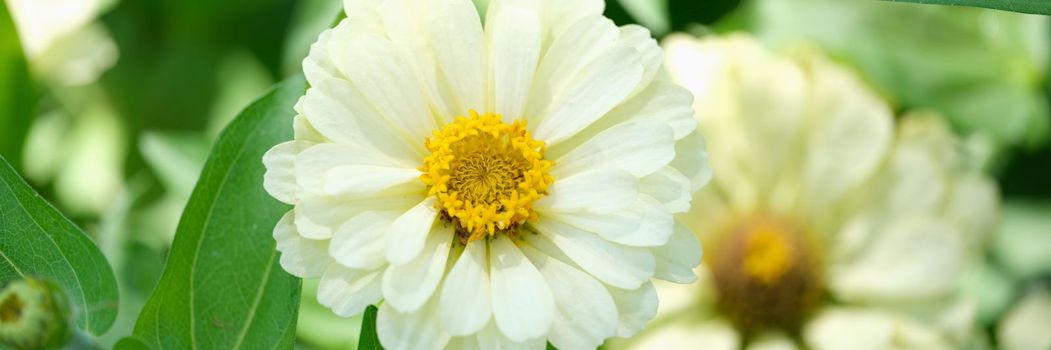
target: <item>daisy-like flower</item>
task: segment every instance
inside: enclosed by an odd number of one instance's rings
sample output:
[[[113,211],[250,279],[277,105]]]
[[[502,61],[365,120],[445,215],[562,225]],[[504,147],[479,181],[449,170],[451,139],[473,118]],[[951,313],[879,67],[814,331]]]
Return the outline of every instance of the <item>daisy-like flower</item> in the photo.
[[[637,339],[638,348],[678,348],[733,349],[743,348],[878,349],[907,348],[934,349],[960,347],[974,322],[974,306],[958,300],[955,290],[971,252],[995,223],[998,197],[992,182],[968,165],[962,146],[942,120],[930,115],[905,116],[896,125],[891,109],[852,72],[810,51],[789,57],[775,56],[748,37],[740,35],[702,40],[673,35],[666,43],[668,72],[696,95],[695,110],[709,141],[710,158],[719,176],[695,197],[693,211],[682,216],[706,244],[706,253],[696,286],[657,285],[662,302],[656,325]]]
[[[347,19],[319,36],[303,66],[310,88],[296,106],[295,140],[275,146],[265,157],[267,192],[294,207],[274,228],[283,268],[299,277],[321,277],[317,299],[340,316],[354,316],[371,304],[380,305],[376,331],[387,349],[544,347],[547,341],[562,349],[595,348],[608,337],[633,335],[655,314],[657,301],[651,278],[690,283],[700,259],[700,243],[672,214],[689,210],[691,194],[711,177],[687,90],[657,78],[663,54],[647,30],[637,26],[618,27],[602,15],[603,1],[501,0],[490,2],[484,20],[470,0],[346,0]]]

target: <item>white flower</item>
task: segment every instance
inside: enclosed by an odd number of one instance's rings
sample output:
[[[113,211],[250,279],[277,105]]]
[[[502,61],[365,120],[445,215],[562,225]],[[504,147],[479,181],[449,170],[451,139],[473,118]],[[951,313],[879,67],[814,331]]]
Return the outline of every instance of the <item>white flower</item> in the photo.
[[[666,41],[667,66],[672,76],[693,92],[700,125],[708,137],[711,161],[719,176],[695,197],[694,210],[681,217],[699,234],[707,249],[698,285],[680,287],[657,285],[664,302],[658,317],[673,325],[644,333],[635,345],[644,348],[657,344],[709,344],[709,349],[765,348],[858,349],[916,348],[932,349],[957,347],[974,324],[975,306],[957,299],[956,288],[971,254],[996,222],[998,197],[994,183],[967,165],[961,145],[941,119],[921,113],[905,117],[896,125],[891,109],[850,71],[808,50],[788,58],[771,54],[747,36],[699,40],[676,35]]]
[[[1045,349],[1051,347],[1051,333],[1047,332],[1051,324],[1051,293],[1046,285],[1039,285],[1026,292],[1023,298],[1013,307],[1007,313],[1000,321],[997,331],[997,336],[999,347],[1006,350]]]
[[[380,340],[387,349],[543,347],[547,341],[562,349],[595,348],[608,337],[633,335],[655,314],[657,301],[651,278],[691,283],[701,254],[698,241],[672,214],[689,210],[691,194],[711,177],[690,105],[693,97],[684,89],[655,78],[663,53],[645,29],[637,26],[617,27],[602,15],[603,1],[505,0],[492,1],[483,20],[470,0],[364,0],[344,2],[348,18],[321,35],[303,66],[311,87],[296,106],[295,140],[276,146],[265,155],[267,192],[294,207],[274,228],[283,268],[299,277],[321,277],[318,300],[342,317],[360,314],[368,304],[381,304],[377,324]]]
[[[17,29],[26,56],[37,73],[51,80],[67,85],[83,85],[96,81],[101,74],[116,63],[118,54],[116,46],[105,27],[96,22],[96,18],[116,1],[110,0],[6,0]]]

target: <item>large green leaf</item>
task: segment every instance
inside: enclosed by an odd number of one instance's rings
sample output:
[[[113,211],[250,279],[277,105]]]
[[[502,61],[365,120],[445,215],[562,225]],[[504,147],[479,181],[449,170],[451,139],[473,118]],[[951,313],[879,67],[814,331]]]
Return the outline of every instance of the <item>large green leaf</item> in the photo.
[[[941,5],[964,6],[978,7],[1002,10],[1017,12],[1048,15],[1051,14],[1051,1],[1045,0],[886,0],[894,2],[906,2]]]
[[[293,105],[306,89],[302,76],[285,82],[241,113],[221,135],[213,149],[181,218],[164,273],[139,317],[133,334],[154,349],[212,348],[235,349],[291,348],[294,339],[301,280],[284,272],[279,263],[271,230],[289,207],[270,198],[264,190],[262,156],[270,147],[292,137]]]
[[[22,149],[32,116],[32,111],[35,104],[35,92],[30,77],[27,64],[11,16],[4,2],[0,2],[0,156],[4,156],[16,167],[21,166]]]
[[[74,308],[76,324],[79,328],[95,334],[101,334],[111,327],[116,316],[118,303],[117,285],[113,272],[98,248],[86,234],[45,201],[21,178],[4,158],[0,156],[0,284],[28,275],[45,278],[61,286],[69,297]]]

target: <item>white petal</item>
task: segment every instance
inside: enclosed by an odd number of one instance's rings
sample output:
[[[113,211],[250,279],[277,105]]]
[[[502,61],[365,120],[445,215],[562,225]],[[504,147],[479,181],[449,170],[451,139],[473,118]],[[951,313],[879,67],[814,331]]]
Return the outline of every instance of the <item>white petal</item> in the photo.
[[[470,0],[431,0],[427,2],[426,24],[428,38],[437,54],[437,61],[452,89],[459,97],[464,108],[471,109],[484,109],[485,69],[485,60],[486,54],[481,21],[474,5]]]
[[[543,140],[550,146],[572,137],[625,100],[636,87],[642,77],[643,69],[638,52],[633,48],[625,46],[615,46],[581,69],[563,89],[556,91],[548,108],[542,112],[544,116],[533,135],[538,139]]]
[[[794,342],[783,334],[779,333],[768,333],[757,338],[750,342],[746,350],[796,350],[797,347]]]
[[[663,60],[663,52],[654,38],[652,38],[650,31],[644,27],[637,25],[631,24],[620,27],[620,38],[619,43],[635,48],[640,55],[642,65],[644,69],[641,79],[635,91],[639,91],[647,87],[654,78],[659,70]]]
[[[408,187],[423,194],[426,189],[418,180],[421,172],[412,168],[402,168],[368,165],[346,165],[333,168],[322,176],[323,191],[327,195],[367,195],[372,194],[403,185],[417,185]]]
[[[387,244],[386,251],[387,259],[394,265],[404,265],[418,256],[423,248],[438,212],[434,205],[435,197],[428,197],[407,212],[397,218],[387,230]]]
[[[318,302],[322,305],[331,309],[337,315],[341,317],[349,317],[356,316],[362,313],[368,305],[375,304],[381,300],[381,271],[368,271],[348,269],[337,264],[332,264],[323,275],[318,286]]]
[[[741,337],[731,325],[722,321],[710,320],[699,324],[692,324],[684,322],[678,322],[643,333],[637,342],[633,344],[632,348],[643,349],[693,349],[716,350],[740,350]]]
[[[551,289],[555,300],[556,311],[553,325],[547,339],[558,349],[596,349],[605,339],[615,335],[619,319],[615,303],[603,285],[589,275],[532,248],[523,247],[522,251],[533,263],[544,277]]]
[[[638,179],[630,173],[616,169],[602,168],[578,173],[565,178],[560,178],[548,189],[548,195],[535,202],[534,206],[539,211],[568,212],[588,211],[598,213],[607,213],[626,208],[635,202],[638,197]]]
[[[838,269],[833,269],[829,285],[839,297],[848,300],[914,300],[918,298],[939,296],[949,291],[955,286],[962,274],[966,248],[959,233],[944,223],[932,220],[907,220],[890,225],[856,262],[846,263]]]
[[[376,328],[382,347],[388,350],[416,350],[431,349],[436,350],[443,349],[449,342],[450,336],[441,329],[437,308],[437,298],[432,298],[428,303],[414,312],[408,313],[402,313],[386,304],[380,307],[377,317]]]
[[[903,316],[880,310],[837,308],[827,308],[806,325],[803,336],[807,346],[816,350],[847,349],[872,350],[893,348],[914,349],[950,349],[943,340],[929,330]]]
[[[306,116],[302,114],[301,110],[302,110],[301,104],[305,98],[301,97],[294,108],[301,114],[296,115],[293,120],[293,129],[294,139],[297,141],[306,141],[314,143],[322,143],[331,142],[317,131],[309,121]]]
[[[665,245],[651,249],[655,259],[656,265],[654,277],[665,280],[678,283],[692,283],[698,279],[693,269],[700,264],[702,253],[701,243],[692,231],[680,222],[676,221],[673,234]]]
[[[383,277],[383,293],[387,304],[402,312],[412,312],[421,307],[432,295],[441,281],[446,269],[446,265],[454,233],[451,225],[440,224],[434,226],[426,238],[426,243],[421,252],[413,259],[402,265],[393,265],[389,267]]]
[[[499,330],[494,322],[490,322],[487,326],[477,333],[476,340],[479,347],[486,350],[531,350],[544,349],[546,344],[545,338],[540,337],[521,342],[515,342],[509,339]]]
[[[1005,350],[1040,349],[1051,348],[1051,334],[1046,330],[1051,329],[1051,296],[1046,289],[1036,289],[1026,294],[1012,309],[1008,311],[1000,322],[997,332],[999,343]]]
[[[335,230],[354,215],[343,208],[340,202],[328,198],[316,197],[308,197],[303,199],[294,207],[295,217],[294,223],[299,233],[303,236],[307,238],[320,240],[325,239],[330,239]]]
[[[651,120],[664,122],[672,128],[676,140],[681,139],[698,128],[698,123],[694,117],[693,104],[693,97],[689,91],[673,83],[659,80],[654,82],[637,94],[615,108],[587,129],[601,131],[618,124],[638,120]]]
[[[544,211],[537,211],[540,215],[564,222],[582,230],[597,234],[601,237],[613,242],[630,246],[645,247],[653,247],[665,244],[672,233],[673,219],[671,213],[666,210],[662,204],[655,199],[647,195],[640,195],[632,205],[620,211],[604,214],[598,214],[586,212],[568,213],[563,213]]]
[[[407,134],[385,120],[366,98],[359,89],[340,79],[323,79],[316,82],[307,91],[302,103],[305,116],[314,127],[327,138],[350,147],[358,149],[354,154],[385,154],[391,157],[417,163],[423,159],[422,140]]]
[[[584,17],[574,23],[570,23],[564,34],[556,37],[540,61],[529,97],[525,112],[530,125],[539,125],[555,96],[572,82],[576,72],[612,47],[619,37],[618,29],[612,21],[598,14]],[[497,11],[498,7],[490,7],[491,12]]]
[[[536,71],[540,53],[541,27],[535,12],[511,6],[505,6],[487,23],[491,62],[491,71],[495,112],[503,115],[505,119],[522,117],[523,109]]]
[[[369,270],[377,268],[387,263],[384,253],[387,227],[394,221],[394,215],[374,212],[365,212],[350,219],[337,230],[331,239],[328,254],[345,267],[357,269]]]
[[[277,223],[274,228],[273,235],[276,242],[276,249],[281,252],[280,263],[284,270],[298,277],[305,278],[313,278],[321,276],[332,261],[326,253],[328,249],[328,242],[320,240],[312,240],[301,237],[297,232],[294,223],[294,213],[290,210]]]
[[[641,179],[639,187],[639,192],[653,197],[662,203],[669,212],[673,213],[681,213],[689,211],[692,198],[693,191],[690,180],[673,167],[665,167],[660,170]]]
[[[513,341],[520,342],[547,334],[551,327],[554,317],[554,303],[552,292],[543,277],[514,244],[510,239],[498,236],[490,241],[490,269],[494,319],[500,331]]]
[[[296,218],[295,223],[300,234],[310,239],[329,239],[336,230],[352,217],[366,211],[389,211],[404,212],[420,201],[423,196],[403,194],[390,195],[386,195],[363,198],[318,197],[317,196],[303,197],[295,207]]]
[[[653,319],[657,312],[658,300],[656,291],[651,282],[645,282],[640,288],[632,289],[623,289],[607,286],[609,292],[617,306],[619,317],[617,332],[617,337],[630,337],[636,334],[643,329],[648,322]]]
[[[381,153],[351,146],[346,144],[326,143],[306,148],[295,157],[295,171],[298,184],[311,192],[324,195],[358,194],[373,193],[399,183],[390,184],[393,180],[386,182],[387,186],[374,180],[373,170],[392,175],[401,175],[402,182],[406,182],[404,174],[420,174],[412,163],[389,157]],[[353,186],[371,186],[371,188],[357,188]]]
[[[546,220],[542,218],[533,224],[540,232],[540,236],[534,238],[536,247],[546,252],[551,248],[543,245],[545,239],[554,244],[554,246],[587,272],[607,284],[621,288],[634,289],[645,283],[652,277],[655,270],[655,263],[653,255],[646,249],[642,248],[625,246],[610,242],[591,233],[586,232],[554,220]]]
[[[407,59],[403,57],[391,41],[377,34],[364,33],[351,36],[341,43],[342,52],[333,53],[335,63],[375,108],[382,115],[397,128],[406,132],[414,139],[422,141],[438,128],[427,107],[423,93]]]
[[[822,68],[813,71],[815,107],[821,117],[807,140],[807,156],[804,169],[805,183],[808,187],[810,200],[815,202],[814,211],[838,199],[850,189],[868,179],[883,159],[893,137],[893,115],[887,104],[866,87],[862,86],[859,79],[842,69]]]
[[[556,158],[555,164],[550,173],[558,180],[573,174],[590,169],[614,167],[627,171],[638,177],[646,176],[669,164],[676,156],[676,147],[673,132],[668,125],[654,121],[639,121],[630,123],[617,125],[600,133],[580,146],[560,157]],[[690,175],[681,168],[675,167],[688,176]]]
[[[277,145],[266,152],[263,157],[263,163],[266,169],[263,181],[264,189],[272,196],[282,202],[289,204],[294,204],[299,187],[296,182],[294,160],[297,154],[312,144],[304,141],[289,141]]]
[[[705,185],[712,179],[713,171],[709,162],[704,138],[699,131],[695,131],[676,143],[675,146],[675,159],[669,164],[690,180],[692,190],[696,191]]]
[[[465,249],[448,274],[441,293],[440,307],[442,324],[447,332],[454,336],[470,335],[476,332],[488,323],[492,314],[490,294],[488,245],[481,241],[476,241],[467,245]]]

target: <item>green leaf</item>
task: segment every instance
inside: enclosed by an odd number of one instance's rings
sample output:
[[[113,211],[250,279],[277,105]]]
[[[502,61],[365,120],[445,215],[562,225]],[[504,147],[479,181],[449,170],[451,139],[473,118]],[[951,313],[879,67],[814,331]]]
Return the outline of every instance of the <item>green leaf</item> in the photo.
[[[10,14],[4,2],[0,4],[0,127],[0,156],[6,157],[10,163],[17,167],[21,167],[22,148],[31,123],[33,110],[36,101],[34,88],[29,73],[28,67],[22,51],[21,45]]]
[[[977,7],[1010,11],[1016,12],[1047,15],[1051,14],[1051,1],[1043,0],[885,0],[893,2],[904,2],[928,4],[940,5],[963,6]]]
[[[75,314],[75,322],[78,327],[97,335],[109,329],[117,315],[118,297],[116,280],[110,267],[98,248],[87,235],[44,200],[21,178],[4,158],[0,156],[0,284],[29,275],[48,279],[63,288],[69,298]]]
[[[375,306],[370,305],[365,312],[360,333],[358,350],[382,350],[383,348],[380,343],[376,329],[376,321],[378,310],[379,309]]]
[[[215,145],[184,211],[162,276],[139,317],[133,334],[154,349],[216,348],[233,349],[291,348],[294,340],[301,281],[281,269],[272,234],[273,226],[290,207],[271,198],[264,190],[262,156],[271,146],[292,138],[293,105],[306,89],[303,77],[295,77],[279,85],[271,92],[248,107],[223,132]]]

